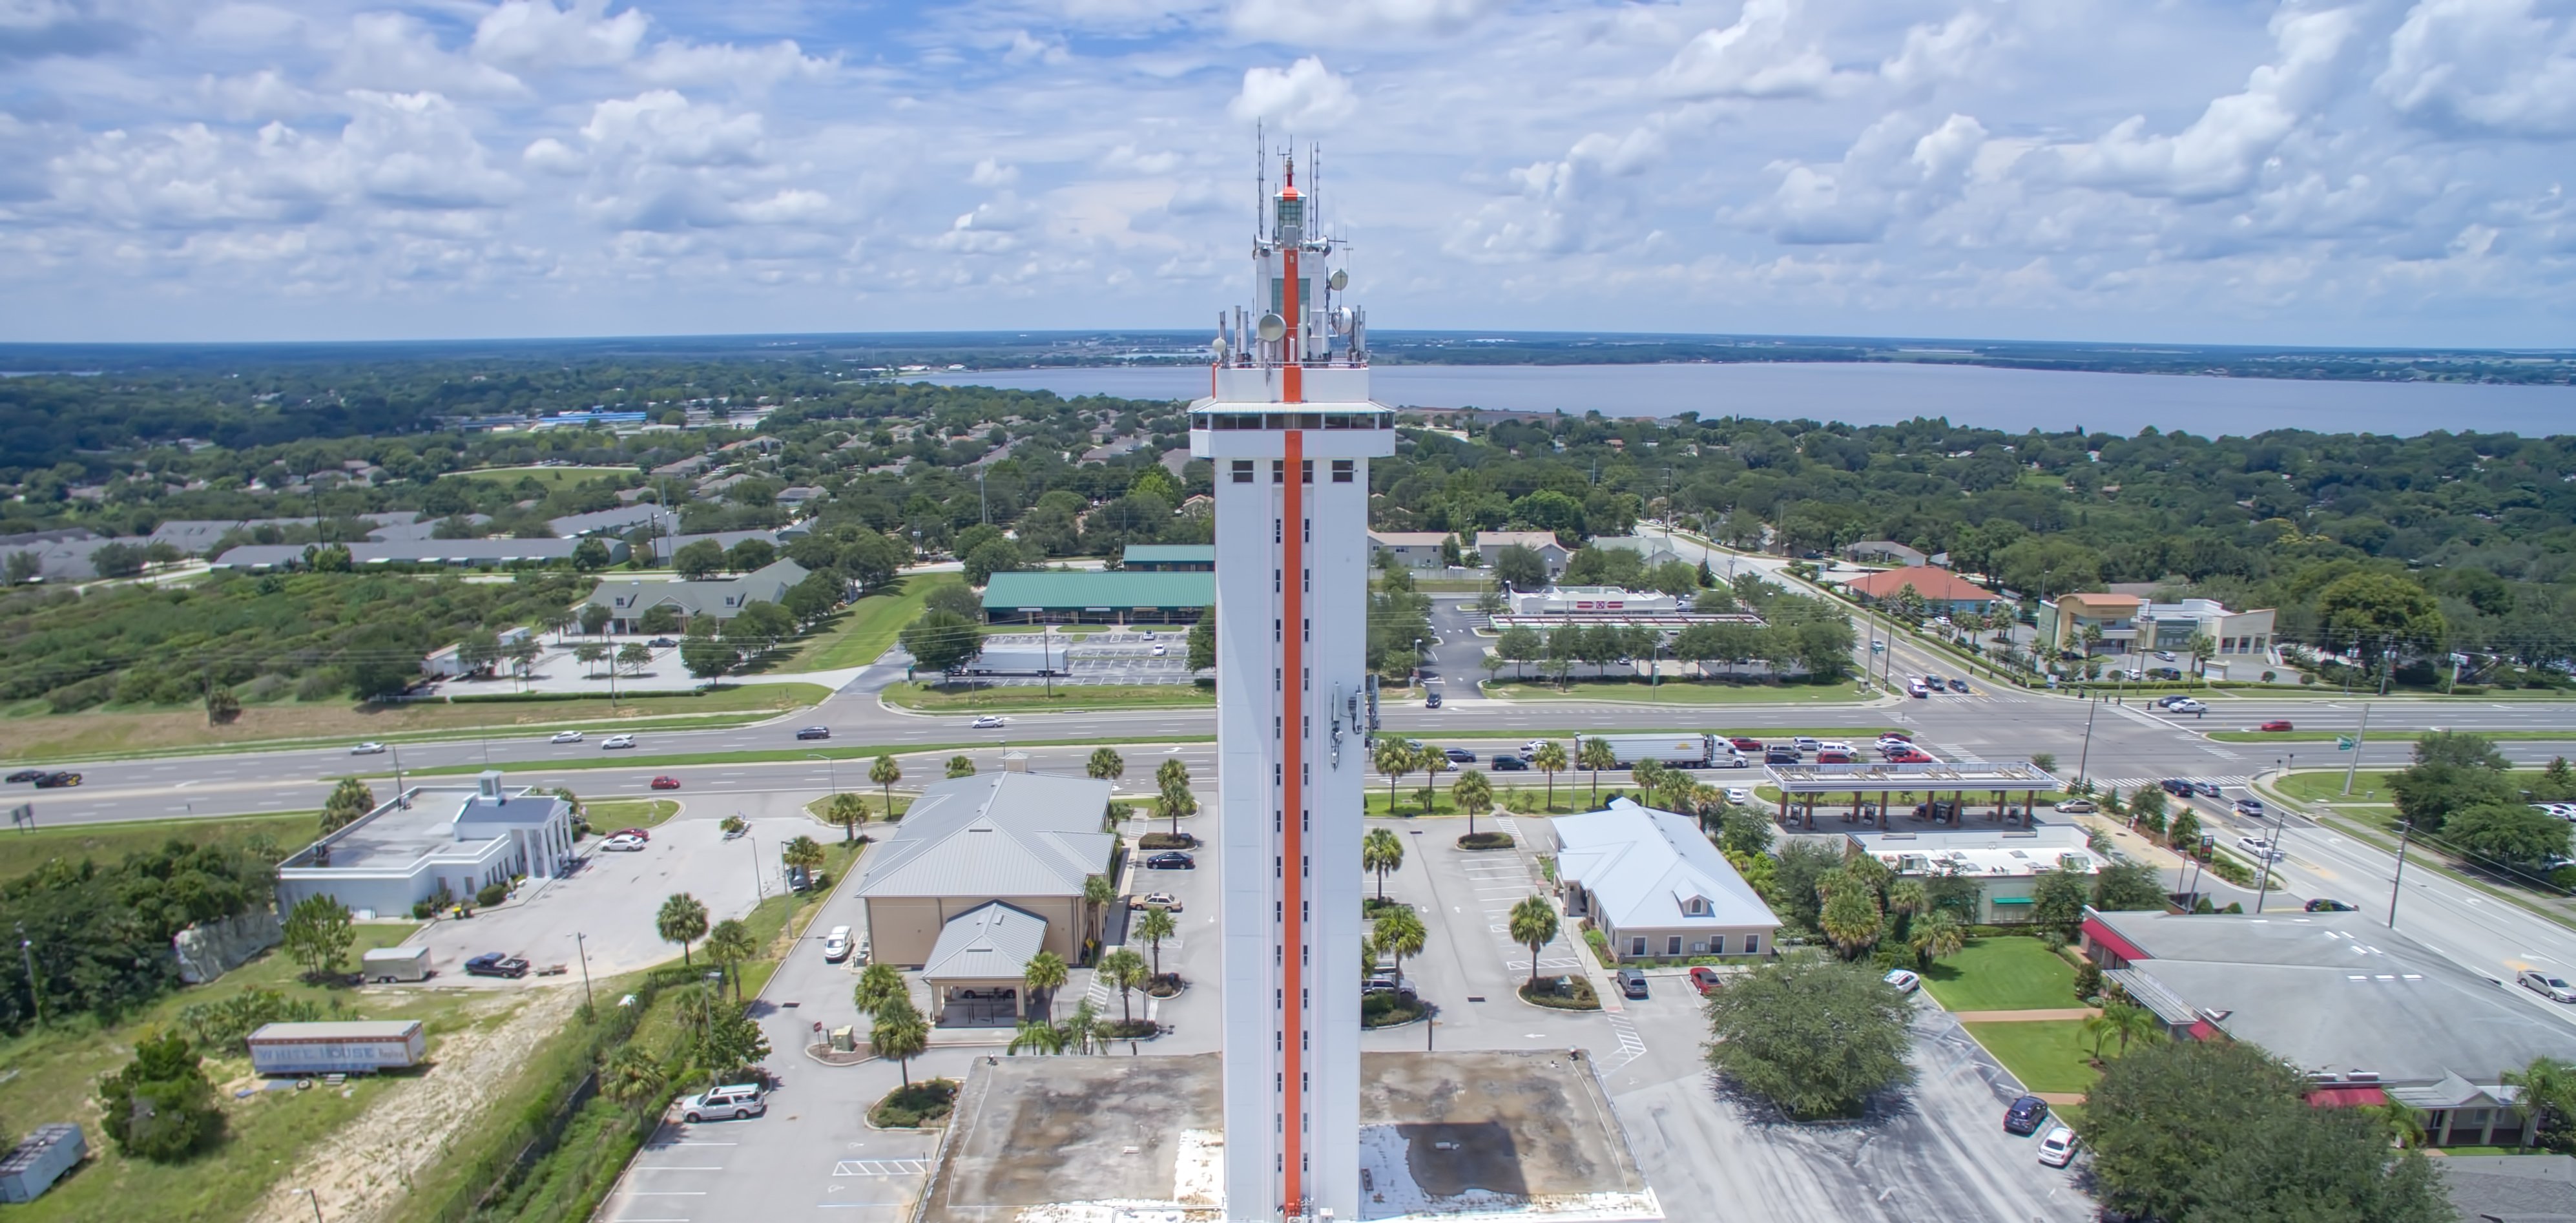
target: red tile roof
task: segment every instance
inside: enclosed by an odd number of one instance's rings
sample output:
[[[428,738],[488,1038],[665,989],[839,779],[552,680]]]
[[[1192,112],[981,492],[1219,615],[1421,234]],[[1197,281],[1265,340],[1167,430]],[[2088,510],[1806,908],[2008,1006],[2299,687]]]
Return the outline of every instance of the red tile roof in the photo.
[[[1929,566],[1914,566],[1875,573],[1848,583],[1848,587],[1854,594],[1874,599],[1893,596],[1909,585],[1925,600],[1949,602],[1972,601],[1984,602],[1997,600],[1996,594],[1945,569]]]

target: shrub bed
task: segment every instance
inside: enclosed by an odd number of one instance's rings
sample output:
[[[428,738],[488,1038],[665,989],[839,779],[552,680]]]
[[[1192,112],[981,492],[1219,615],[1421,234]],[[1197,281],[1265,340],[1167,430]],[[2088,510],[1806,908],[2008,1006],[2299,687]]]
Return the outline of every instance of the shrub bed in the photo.
[[[1186,981],[1177,973],[1166,973],[1150,977],[1145,991],[1151,996],[1158,998],[1171,998],[1179,995],[1187,988]]]
[[[1147,852],[1169,850],[1190,850],[1198,847],[1199,841],[1194,835],[1186,833],[1153,832],[1142,834],[1138,839],[1138,850]]]
[[[1409,910],[1414,907],[1400,900],[1390,899],[1382,899],[1372,895],[1363,899],[1363,917],[1372,919],[1397,910]]]
[[[1480,832],[1460,836],[1457,841],[1458,847],[1464,850],[1492,850],[1512,848],[1515,844],[1514,838],[1509,834],[1496,832]]]
[[[1103,1040],[1132,1040],[1152,1038],[1160,1033],[1160,1026],[1152,1020],[1142,1019],[1121,1019],[1098,1023],[1095,1028],[1096,1038]]]
[[[1363,1027],[1369,1029],[1397,1026],[1419,1020],[1427,1014],[1427,1006],[1417,998],[1409,998],[1391,992],[1364,995],[1361,1014]]]
[[[883,1097],[868,1113],[869,1123],[880,1128],[917,1128],[944,1122],[952,1112],[959,1085],[954,1079],[929,1079],[899,1088]]]
[[[1534,991],[1526,980],[1515,990],[1523,1000],[1536,1005],[1553,1009],[1595,1011],[1600,1009],[1599,999],[1589,978],[1581,974],[1569,974],[1558,978],[1540,978]]]

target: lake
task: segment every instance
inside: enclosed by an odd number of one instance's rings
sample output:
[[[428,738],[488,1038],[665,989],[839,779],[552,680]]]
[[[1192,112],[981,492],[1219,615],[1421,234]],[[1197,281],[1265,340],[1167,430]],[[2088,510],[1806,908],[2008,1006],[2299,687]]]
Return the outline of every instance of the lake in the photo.
[[[2438,429],[2545,436],[2569,432],[2576,423],[2576,387],[2286,380],[2001,369],[1988,367],[1883,363],[1711,363],[1577,366],[1381,366],[1372,373],[1377,399],[1395,406],[1668,416],[1695,410],[1704,417],[1805,418],[1858,425],[1891,424],[1920,416],[2009,431],[2072,429],[2132,436],[2146,426],[2207,436],[2252,434],[2274,429],[2414,435]],[[1144,399],[1187,399],[1206,393],[1205,367],[1146,368],[1088,367],[936,375],[937,382]]]

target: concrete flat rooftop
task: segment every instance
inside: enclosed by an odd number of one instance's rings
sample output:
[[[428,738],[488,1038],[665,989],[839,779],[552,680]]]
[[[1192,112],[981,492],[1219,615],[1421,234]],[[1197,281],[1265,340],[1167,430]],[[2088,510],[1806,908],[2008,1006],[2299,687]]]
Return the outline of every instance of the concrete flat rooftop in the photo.
[[[470,785],[414,788],[410,808],[391,807],[346,830],[331,846],[331,869],[383,870],[406,870],[424,857],[455,846],[454,823],[463,806],[477,795],[477,787]],[[295,868],[313,865],[307,853],[284,864]]]
[[[915,1223],[1223,1223],[1223,1143],[1219,1055],[1171,1057],[993,1057],[977,1062],[961,1094],[954,1123],[937,1153]],[[1363,1053],[1360,1147],[1364,1190],[1361,1220],[1506,1219],[1526,1223],[1599,1223],[1662,1219],[1587,1059],[1556,1053],[1386,1053]]]

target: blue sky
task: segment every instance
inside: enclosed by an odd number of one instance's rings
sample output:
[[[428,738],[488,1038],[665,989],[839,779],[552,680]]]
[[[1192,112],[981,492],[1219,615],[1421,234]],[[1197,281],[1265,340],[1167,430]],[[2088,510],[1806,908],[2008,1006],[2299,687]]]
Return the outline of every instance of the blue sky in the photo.
[[[1326,219],[1353,243],[1354,288],[1380,328],[1658,330],[2340,344],[2568,345],[2576,268],[2576,1],[2400,0],[2272,5],[2214,0],[1745,0],[1643,4],[1453,0],[1082,0],[918,6],[761,0],[443,0],[421,3],[0,0],[0,340],[234,340],[996,328],[1195,327],[1246,296],[1253,124],[1322,144]]]

